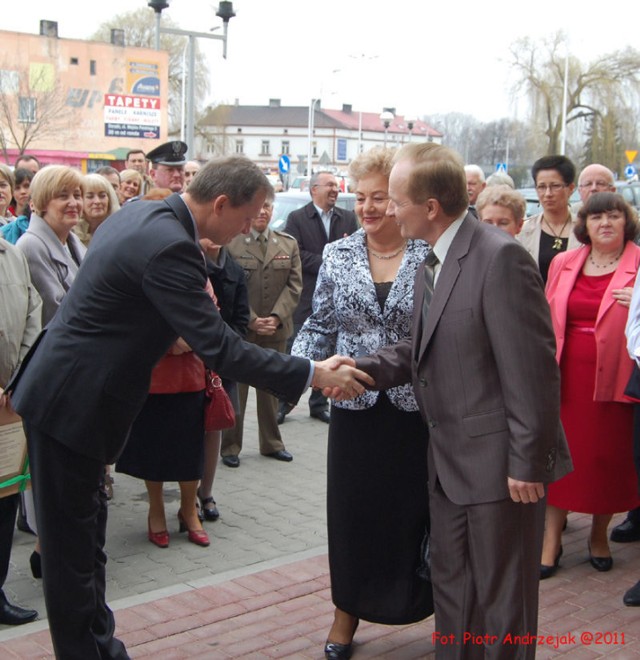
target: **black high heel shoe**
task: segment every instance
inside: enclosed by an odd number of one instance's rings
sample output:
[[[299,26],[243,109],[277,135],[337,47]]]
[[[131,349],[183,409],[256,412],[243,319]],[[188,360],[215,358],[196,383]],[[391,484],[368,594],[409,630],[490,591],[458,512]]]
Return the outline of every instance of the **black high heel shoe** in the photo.
[[[353,641],[352,641],[347,644],[332,642],[327,639],[324,648],[325,660],[349,660],[353,652]],[[359,619],[356,617],[352,635],[352,640],[359,625]]]
[[[41,555],[37,551],[33,551],[30,557],[29,561],[32,574],[35,579],[42,579],[42,574]]]
[[[607,557],[601,557],[595,556],[591,554],[591,546],[590,541],[588,541],[589,561],[593,568],[600,572],[606,572],[612,569],[613,563],[613,559],[611,556]]]
[[[202,516],[199,520],[215,521],[219,519],[220,515],[215,500],[211,496],[204,498],[199,495],[197,495],[199,502],[199,517]]]
[[[563,548],[561,544],[557,554],[552,566],[541,564],[540,567],[540,580],[543,580],[552,577],[556,572],[559,566],[559,561],[563,553]]]

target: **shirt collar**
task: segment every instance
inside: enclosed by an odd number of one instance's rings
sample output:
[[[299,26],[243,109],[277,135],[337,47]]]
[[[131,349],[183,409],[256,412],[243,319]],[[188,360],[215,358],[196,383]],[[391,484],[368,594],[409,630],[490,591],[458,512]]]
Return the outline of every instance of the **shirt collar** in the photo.
[[[445,260],[450,247],[466,216],[467,211],[465,210],[464,214],[453,222],[443,233],[432,247],[432,249],[435,253],[438,259],[439,264],[443,264]]]

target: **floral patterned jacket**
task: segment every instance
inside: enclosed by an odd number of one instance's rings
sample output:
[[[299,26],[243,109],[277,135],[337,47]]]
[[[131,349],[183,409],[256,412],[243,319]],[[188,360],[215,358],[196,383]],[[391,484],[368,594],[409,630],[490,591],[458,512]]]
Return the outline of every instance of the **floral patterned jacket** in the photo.
[[[335,354],[357,357],[372,353],[384,346],[394,344],[410,334],[412,322],[414,281],[417,270],[430,249],[425,242],[418,240],[408,242],[402,262],[383,309],[379,305],[368,261],[364,230],[360,229],[348,237],[326,245],[313,299],[313,310],[295,339],[291,353],[315,360],[322,360]],[[411,383],[391,389],[385,392],[392,404],[400,410],[418,411]],[[352,400],[332,403],[341,408],[359,410],[373,407],[379,395],[377,391],[368,391]]]

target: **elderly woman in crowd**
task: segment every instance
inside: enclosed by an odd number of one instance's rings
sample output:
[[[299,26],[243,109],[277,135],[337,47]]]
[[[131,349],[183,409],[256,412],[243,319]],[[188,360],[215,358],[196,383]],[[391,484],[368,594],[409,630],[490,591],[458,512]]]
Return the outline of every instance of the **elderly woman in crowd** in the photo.
[[[137,170],[125,169],[120,174],[120,183],[118,195],[121,206],[122,205],[131,199],[140,195],[142,190],[143,182],[142,175]]]
[[[427,435],[410,384],[382,392],[367,392],[351,401],[333,403],[329,429],[327,510],[332,598],[337,609],[324,651],[328,659],[348,658],[352,650],[351,643],[360,618],[384,624],[405,624],[423,619],[433,612],[431,584],[417,576],[421,558],[420,548],[428,525],[427,456]],[[292,353],[318,359],[337,353],[354,357],[369,354],[388,344],[393,344],[409,334],[412,320],[414,278],[429,249],[425,242],[405,240],[392,216],[387,215],[389,175],[392,167],[393,149],[375,148],[353,160],[349,171],[355,183],[356,211],[362,227],[350,237],[326,245],[313,300],[313,310],[293,344]]]
[[[557,358],[560,364],[562,385],[561,416],[574,464],[574,471],[548,487],[545,533],[541,567],[541,579],[552,576],[556,572],[562,552],[561,535],[568,511],[594,514],[588,544],[590,564],[598,571],[610,571],[613,562],[607,540],[607,528],[613,513],[632,509],[639,504],[632,449],[632,404],[623,394],[634,365],[626,351],[625,328],[634,280],[640,264],[640,248],[633,243],[638,229],[635,213],[621,196],[608,192],[593,194],[579,212],[574,234],[583,246],[560,255],[551,262],[547,292],[557,344]]]
[[[538,264],[544,281],[546,282],[550,263],[555,256],[562,252],[579,246],[580,244],[573,231],[576,221],[569,207],[569,199],[575,187],[576,168],[570,159],[560,155],[553,155],[540,158],[532,165],[532,174],[539,199],[543,211],[527,220],[517,238],[530,253]]]
[[[28,230],[18,240],[17,245],[27,257],[32,280],[43,301],[43,325],[48,324],[71,285],[86,251],[81,242],[73,232],[74,227],[80,222],[83,206],[84,181],[80,172],[65,166],[55,165],[44,168],[37,173],[31,184],[31,201],[33,209]]]
[[[35,175],[30,187],[33,212],[27,230],[15,244],[25,254],[29,267],[31,279],[42,300],[42,326],[46,325],[53,317],[74,279],[86,251],[85,247],[72,231],[81,219],[83,203],[83,177],[77,170],[61,165],[44,167]],[[26,493],[25,502],[29,527],[37,533],[32,497]],[[38,544],[30,559],[34,577],[41,577],[39,548]]]
[[[14,176],[9,167],[3,164],[0,164],[0,225],[5,225],[14,219],[14,215],[9,210],[13,197],[15,182]]]
[[[108,217],[114,213],[120,208],[120,204],[113,188],[105,178],[98,174],[89,174],[84,177],[83,211],[81,220],[73,230],[87,247],[93,235],[98,226]]]
[[[522,228],[526,211],[526,202],[523,196],[507,185],[495,185],[486,187],[477,199],[476,206],[480,220],[486,223],[491,224],[505,231],[514,237],[518,235]]]

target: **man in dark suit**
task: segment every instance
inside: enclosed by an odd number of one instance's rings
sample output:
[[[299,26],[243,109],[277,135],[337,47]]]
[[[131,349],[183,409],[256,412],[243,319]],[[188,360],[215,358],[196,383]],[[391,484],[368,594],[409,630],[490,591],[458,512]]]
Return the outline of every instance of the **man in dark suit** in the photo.
[[[115,462],[125,444],[130,427],[147,396],[152,368],[180,336],[213,371],[295,401],[309,384],[327,388],[327,394],[361,388],[352,379],[358,372],[336,360],[314,364],[246,343],[223,322],[206,288],[205,260],[197,242],[199,236],[225,246],[236,234],[249,232],[250,220],[257,215],[271,186],[259,169],[244,157],[211,160],[185,192],[160,201],[139,201],[126,206],[100,226],[81,270],[55,316],[9,386],[15,409],[22,415],[26,428],[42,554],[45,600],[55,652],[60,659],[128,658],[124,645],[114,637],[114,618],[105,601],[105,567],[106,497],[101,488],[104,465]]]
[[[293,315],[293,333],[288,342],[289,351],[297,334],[312,310],[312,300],[321,263],[323,250],[326,244],[352,234],[358,229],[355,213],[336,207],[336,203],[339,193],[339,187],[335,176],[329,172],[320,172],[312,175],[310,182],[310,192],[312,200],[302,208],[290,213],[284,230],[296,239],[299,246],[302,265],[303,285],[300,301]],[[329,423],[328,401],[320,391],[314,391],[309,398],[310,416]],[[278,414],[278,423],[282,423],[291,408],[281,399]]]
[[[427,240],[434,249],[416,278],[412,338],[355,362],[374,377],[377,389],[386,389],[412,380],[420,409],[429,429],[429,468],[431,527],[430,549],[436,620],[434,641],[438,658],[533,658],[536,644],[516,641],[515,635],[536,635],[540,562],[544,519],[544,484],[564,476],[571,464],[559,417],[560,393],[552,326],[542,283],[535,264],[525,250],[504,232],[478,222],[469,212],[464,169],[456,154],[442,146],[427,143],[406,145],[398,154],[390,179],[388,213],[394,215],[406,238]]]

